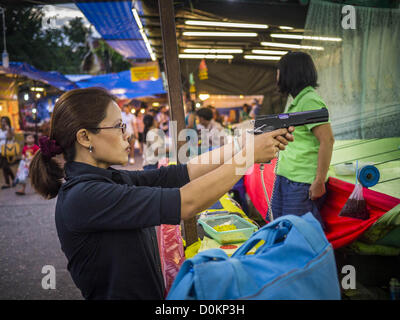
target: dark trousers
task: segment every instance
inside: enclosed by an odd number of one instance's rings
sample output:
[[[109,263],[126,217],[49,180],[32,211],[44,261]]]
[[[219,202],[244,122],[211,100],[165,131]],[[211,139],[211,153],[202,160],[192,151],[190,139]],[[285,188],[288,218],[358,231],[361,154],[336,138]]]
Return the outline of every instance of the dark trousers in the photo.
[[[271,207],[274,219],[284,215],[294,215],[301,216],[306,213],[311,212],[320,223],[323,228],[326,229],[324,223],[320,214],[320,210],[326,198],[327,194],[313,201],[309,197],[309,189],[311,185],[306,183],[300,183],[292,181],[282,176],[277,175],[275,181]]]
[[[5,184],[10,185],[13,183],[15,177],[13,172],[12,171],[6,158],[4,157],[0,157],[0,164],[2,168]]]

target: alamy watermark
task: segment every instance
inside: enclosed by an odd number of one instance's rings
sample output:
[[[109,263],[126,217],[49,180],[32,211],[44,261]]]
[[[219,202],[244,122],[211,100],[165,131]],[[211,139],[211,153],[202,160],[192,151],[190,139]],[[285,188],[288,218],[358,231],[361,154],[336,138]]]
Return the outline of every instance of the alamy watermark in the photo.
[[[42,278],[41,285],[44,290],[48,290],[50,289],[55,290],[56,288],[56,270],[54,266],[50,265],[46,265],[42,267],[41,273],[46,275]]]
[[[342,267],[341,273],[346,275],[342,277],[341,284],[341,285],[344,290],[353,289],[353,290],[356,289],[356,270],[354,266],[350,265],[346,265]]]
[[[235,158],[236,170],[236,174],[241,175],[246,174],[247,170],[254,162],[254,152],[244,152],[238,145],[234,145],[237,138],[236,144],[241,144],[237,141],[245,141],[246,146],[254,146],[254,135],[248,131],[243,129],[235,129],[233,135],[227,134],[224,130],[212,129],[211,130],[205,129],[200,130],[200,135],[196,130],[190,129],[184,129],[177,133],[177,121],[169,121],[169,128],[170,137],[172,142],[169,149],[169,161],[173,163],[178,161],[181,163],[186,163],[190,161],[194,164],[233,164],[233,155]],[[145,157],[153,159],[157,158],[166,153],[166,142],[168,138],[162,129],[151,129],[146,136],[146,144]],[[220,151],[212,151],[211,157],[201,155],[216,148]],[[184,142],[177,153],[176,142]],[[219,148],[223,146],[230,146],[230,148]]]
[[[356,10],[354,6],[350,5],[346,5],[342,7],[342,19],[341,24],[343,29],[347,30],[350,29],[356,29]]]

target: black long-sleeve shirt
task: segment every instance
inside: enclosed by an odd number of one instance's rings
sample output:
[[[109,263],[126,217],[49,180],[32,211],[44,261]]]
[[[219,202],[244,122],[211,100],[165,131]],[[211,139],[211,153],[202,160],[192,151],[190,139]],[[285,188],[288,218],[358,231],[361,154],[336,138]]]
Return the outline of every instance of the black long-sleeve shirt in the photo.
[[[186,165],[170,166],[148,171],[129,171],[112,169],[103,169],[79,162],[70,162],[65,165],[66,181],[62,186],[58,196],[55,216],[56,226],[62,249],[68,260],[68,268],[73,280],[82,293],[85,299],[164,299],[164,288],[156,236],[154,226],[162,224],[180,224],[181,201],[179,188],[190,181]]]

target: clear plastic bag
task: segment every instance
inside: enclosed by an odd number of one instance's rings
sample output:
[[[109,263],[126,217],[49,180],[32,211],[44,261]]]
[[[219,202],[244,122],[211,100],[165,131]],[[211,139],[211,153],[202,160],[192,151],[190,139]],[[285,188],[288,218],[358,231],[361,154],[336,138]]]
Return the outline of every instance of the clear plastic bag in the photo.
[[[370,215],[368,211],[366,202],[363,196],[363,186],[360,184],[356,184],[354,189],[349,198],[340,212],[338,216],[349,217],[364,220],[370,219]]]
[[[19,164],[16,175],[16,181],[19,183],[26,183],[27,178],[29,174],[29,162],[26,161],[22,159]]]

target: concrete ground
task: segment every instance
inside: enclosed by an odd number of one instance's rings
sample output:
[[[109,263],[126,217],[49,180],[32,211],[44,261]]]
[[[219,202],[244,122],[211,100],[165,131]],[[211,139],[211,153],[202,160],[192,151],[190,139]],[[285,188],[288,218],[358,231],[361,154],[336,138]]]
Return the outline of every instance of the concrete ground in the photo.
[[[55,226],[54,217],[56,199],[44,200],[28,185],[24,196],[15,195],[15,188],[0,190],[0,300],[73,300],[82,299],[81,293],[74,284],[67,269],[67,261],[61,249]],[[42,280],[49,272],[42,273],[42,268],[47,265],[54,266],[56,274],[56,289],[42,289]],[[122,168],[126,170],[138,170],[142,168],[142,159],[136,151],[136,163]],[[0,171],[0,185],[4,185],[4,177]],[[15,164],[12,168],[16,172],[17,167]]]

